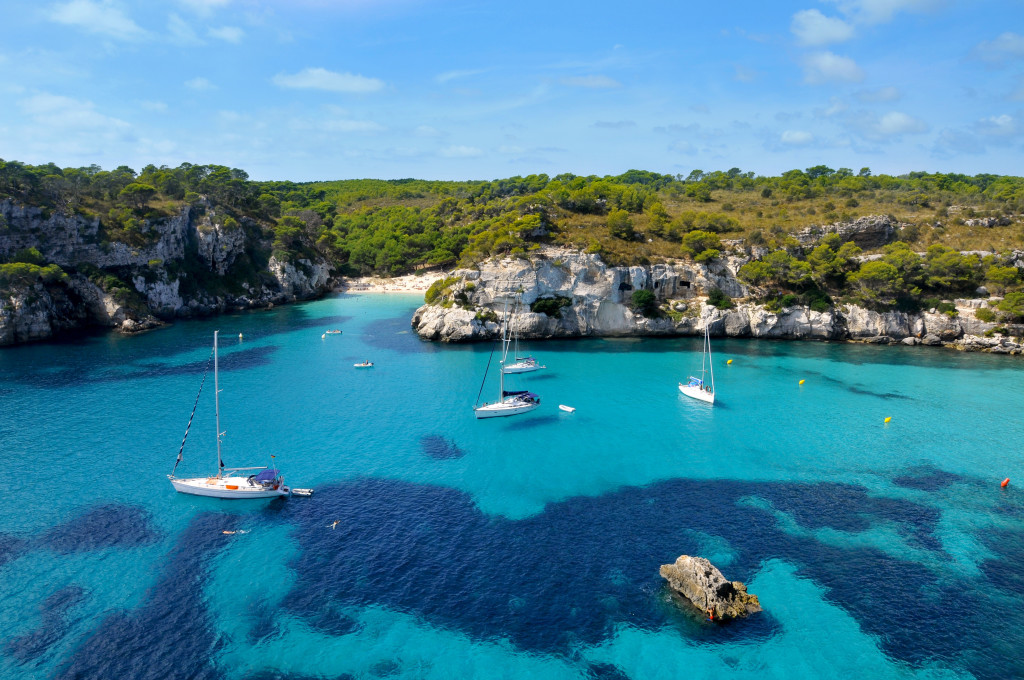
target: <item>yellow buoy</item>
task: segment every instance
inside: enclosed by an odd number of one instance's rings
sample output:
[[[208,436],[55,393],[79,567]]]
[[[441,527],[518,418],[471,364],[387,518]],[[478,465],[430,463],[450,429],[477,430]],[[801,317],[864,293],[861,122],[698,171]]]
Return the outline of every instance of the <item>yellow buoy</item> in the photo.
[[[800,385],[803,385],[805,382],[804,378],[803,380],[802,378],[799,382]]]
[[[886,417],[884,420],[885,423],[889,423],[890,422],[892,418],[890,417]]]
[[[326,333],[325,333],[321,335],[322,339],[325,339],[326,337]]]
[[[734,360],[731,359],[727,360],[727,364],[731,364],[733,361]]]

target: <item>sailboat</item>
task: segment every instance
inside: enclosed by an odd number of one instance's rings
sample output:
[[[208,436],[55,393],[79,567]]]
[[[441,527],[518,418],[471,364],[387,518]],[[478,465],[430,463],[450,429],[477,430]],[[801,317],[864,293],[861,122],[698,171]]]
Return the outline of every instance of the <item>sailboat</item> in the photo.
[[[474,411],[476,419],[510,416],[528,412],[538,408],[540,401],[540,396],[525,390],[515,391],[508,391],[504,389],[505,366],[510,341],[509,326],[506,300],[501,334],[502,350],[502,357],[500,361],[498,401],[474,406]],[[477,398],[478,402],[486,381],[487,369]],[[489,357],[488,370],[491,361]],[[493,348],[491,355],[493,359]]]
[[[687,384],[679,383],[679,390],[685,395],[714,405],[715,391],[709,332],[706,324],[704,338],[702,365],[700,377],[690,376]],[[710,374],[711,383],[709,388],[705,381],[707,374]]]
[[[215,475],[193,478],[178,478],[174,476],[177,466],[181,463],[184,446],[195,412],[194,406],[174,468],[168,477],[176,491],[187,494],[229,499],[253,499],[272,498],[290,495],[291,491],[284,483],[284,478],[278,469],[264,466],[254,467],[225,468],[221,453],[221,437],[224,433],[220,429],[219,406],[218,359],[217,350],[219,332],[215,331],[212,357],[214,366],[216,424],[217,428],[217,459],[218,467]],[[202,389],[202,382],[196,400],[197,405]],[[206,377],[204,373],[203,383]]]
[[[503,362],[502,367],[503,374],[511,374],[526,373],[535,371],[546,368],[546,366],[538,364],[535,358],[531,356],[527,356],[523,357],[519,356],[519,333],[514,323],[512,325],[514,338],[513,345],[513,354],[514,362],[510,364]],[[513,313],[513,320],[515,317],[515,313],[521,303],[521,298],[518,298]]]

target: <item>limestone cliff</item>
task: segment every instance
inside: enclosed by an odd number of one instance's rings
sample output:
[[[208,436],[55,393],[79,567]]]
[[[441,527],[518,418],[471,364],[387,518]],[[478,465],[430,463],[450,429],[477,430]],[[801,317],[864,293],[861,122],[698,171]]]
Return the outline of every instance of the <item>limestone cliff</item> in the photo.
[[[549,248],[528,259],[507,259],[482,263],[477,269],[456,271],[446,278],[435,303],[422,305],[412,317],[412,326],[423,339],[450,342],[478,341],[496,337],[500,330],[496,320],[508,302],[521,295],[523,307],[513,318],[513,327],[522,338],[700,335],[706,326],[714,336],[826,340],[851,340],[876,343],[948,344],[965,349],[1020,353],[1023,348],[1008,337],[1024,335],[1024,328],[1008,327],[1005,335],[983,337],[997,325],[976,319],[975,310],[988,304],[985,300],[956,300],[956,316],[929,310],[914,314],[896,311],[878,312],[851,305],[841,305],[824,312],[797,305],[775,312],[743,299],[750,293],[735,275],[745,260],[730,258],[707,265],[687,262],[627,267],[609,267],[596,255]],[[634,290],[651,290],[661,309],[652,319],[634,310],[630,304]],[[707,294],[715,288],[740,301],[732,309],[722,310],[707,304]],[[529,306],[544,298],[561,305],[551,314],[553,304],[547,304],[548,312],[530,311]]]
[[[193,205],[184,205],[175,215],[143,222],[129,239],[110,238],[100,217],[60,214],[6,200],[0,202],[0,262],[8,261],[18,252],[34,247],[45,262],[59,265],[70,275],[58,281],[0,281],[0,346],[48,338],[58,333],[88,326],[105,326],[129,333],[151,328],[173,318],[217,313],[230,309],[256,308],[320,296],[335,285],[327,260],[304,258],[285,263],[271,256],[270,236],[260,224],[244,216],[229,220],[219,207],[205,200]]]

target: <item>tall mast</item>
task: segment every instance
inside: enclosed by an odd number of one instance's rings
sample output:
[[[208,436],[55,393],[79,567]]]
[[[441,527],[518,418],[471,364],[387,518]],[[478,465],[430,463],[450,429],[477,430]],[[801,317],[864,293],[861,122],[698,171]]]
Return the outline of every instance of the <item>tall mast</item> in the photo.
[[[508,338],[505,336],[509,328],[507,311],[508,301],[506,297],[503,306],[503,317],[502,340],[503,347],[502,350],[502,358],[500,363],[499,378],[499,396],[498,403],[502,403],[504,399],[504,388],[503,386],[505,362],[507,358],[508,344]]]
[[[514,345],[514,361],[519,362],[519,336],[518,331],[516,328],[514,331],[515,342]],[[521,302],[521,296],[517,296],[516,303],[513,309],[513,320]]]
[[[214,336],[214,356],[215,378],[215,406],[217,434],[217,453],[218,461],[217,478],[221,476],[223,465],[221,454],[221,434],[219,422],[219,394],[218,371],[218,356],[217,352],[218,342],[218,335],[219,331],[215,331]]]
[[[705,325],[705,337],[704,341],[702,345],[702,367],[701,374],[702,372],[701,380],[703,384],[706,374],[707,349],[708,341],[708,329]]]
[[[707,349],[708,364],[711,375],[711,391],[713,395],[715,390],[714,384],[713,365],[711,358],[711,351],[710,340],[708,332],[706,326],[706,336],[705,340]]]

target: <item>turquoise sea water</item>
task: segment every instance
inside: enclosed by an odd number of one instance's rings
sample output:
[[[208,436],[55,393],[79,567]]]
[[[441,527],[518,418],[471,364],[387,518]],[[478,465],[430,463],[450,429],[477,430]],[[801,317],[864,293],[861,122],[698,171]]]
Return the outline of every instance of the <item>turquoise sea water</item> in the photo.
[[[675,386],[700,365],[700,339],[586,340],[529,344],[547,370],[510,379],[542,396],[541,408],[527,415],[477,422],[472,411],[492,346],[441,346],[421,342],[408,327],[419,296],[345,295],[274,310],[186,322],[132,339],[105,334],[0,351],[0,442],[6,488],[0,511],[0,677],[419,678],[784,678],[1024,678],[1024,516],[1021,440],[1024,366],[1018,358],[961,354],[939,349],[713,339],[718,404],[711,408],[683,397]],[[226,465],[265,465],[273,454],[291,486],[316,488],[313,499],[236,503],[176,495],[167,481],[207,362],[214,329],[221,330],[221,421]],[[657,568],[682,554],[703,554],[761,598],[764,613],[726,626],[710,625],[666,594]],[[179,474],[209,474],[215,468],[212,374],[203,390]],[[493,399],[498,389],[493,371],[482,398]],[[374,369],[353,369],[364,358],[376,362]]]

